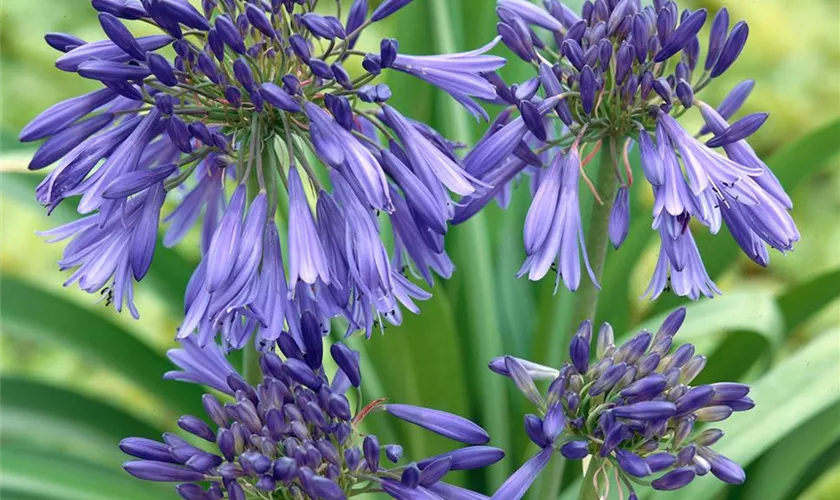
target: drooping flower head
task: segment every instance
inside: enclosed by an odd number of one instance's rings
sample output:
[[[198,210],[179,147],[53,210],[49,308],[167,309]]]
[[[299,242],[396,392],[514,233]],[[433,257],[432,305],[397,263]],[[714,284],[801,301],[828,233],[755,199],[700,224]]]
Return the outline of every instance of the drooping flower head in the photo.
[[[710,448],[725,434],[707,424],[724,420],[736,412],[752,409],[755,403],[748,397],[749,386],[736,383],[716,383],[692,386],[692,382],[705,367],[706,357],[695,352],[694,345],[686,343],[673,350],[674,338],[685,318],[685,309],[681,308],[670,314],[656,333],[642,331],[619,346],[615,346],[613,329],[607,322],[600,326],[593,350],[592,322],[584,321],[570,343],[569,360],[559,370],[509,356],[495,359],[490,364],[490,369],[513,380],[519,389],[536,407],[538,413],[525,416],[525,429],[527,436],[543,450],[521,467],[494,495],[494,499],[517,500],[522,497],[556,451],[571,461],[591,457],[590,467],[598,467],[605,477],[612,477],[614,471],[621,479],[620,487],[634,493],[634,484],[648,484],[658,490],[675,490],[710,472],[722,481],[733,484],[743,483],[746,475],[740,466]],[[539,393],[535,381],[551,381],[545,395]]]
[[[123,464],[126,471],[139,479],[181,483],[175,488],[185,500],[267,498],[345,500],[362,490],[382,490],[394,498],[469,499],[487,498],[441,481],[450,471],[479,468],[495,463],[504,457],[504,451],[484,445],[490,440],[483,428],[460,416],[415,406],[377,401],[354,411],[346,393],[361,384],[358,353],[337,342],[329,351],[339,370],[329,378],[322,363],[322,338],[317,321],[308,311],[301,319],[305,343],[302,347],[288,333],[282,333],[278,341],[283,358],[272,351],[261,356],[262,383],[255,387],[247,383],[227,361],[220,346],[214,343],[201,348],[193,337],[182,340],[182,348],[169,351],[169,357],[181,370],[167,373],[164,377],[208,386],[222,393],[222,400],[209,393],[202,396],[206,417],[187,415],[177,420],[180,429],[206,442],[201,449],[175,433],[163,434],[163,443],[143,438],[126,438],[119,448],[136,459]],[[373,411],[380,411],[468,446],[412,463],[404,459],[401,445],[380,443],[375,435],[361,433],[359,425]]]
[[[106,39],[89,43],[66,34],[49,34],[46,41],[61,52],[56,67],[102,83],[103,89],[59,103],[40,114],[19,134],[22,141],[46,140],[32,159],[31,170],[58,164],[37,189],[37,199],[51,210],[68,197],[80,197],[79,210],[86,218],[45,234],[55,239],[71,239],[60,267],[76,270],[69,281],[92,293],[105,292],[118,311],[127,305],[136,317],[132,284],[144,277],[152,263],[162,206],[167,199],[177,207],[167,215],[166,245],[176,245],[200,219],[202,262],[193,275],[185,297],[185,318],[179,337],[199,332],[202,345],[220,335],[226,347],[242,347],[256,332],[263,347],[272,344],[286,326],[299,337],[297,318],[303,310],[314,311],[321,322],[343,315],[352,330],[370,331],[382,319],[399,324],[401,303],[416,312],[412,299],[426,299],[428,294],[399,274],[410,270],[432,285],[433,272],[447,278],[453,269],[442,242],[454,210],[451,195],[471,195],[480,184],[464,170],[454,151],[458,146],[426,125],[410,120],[386,104],[392,90],[375,79],[385,69],[411,74],[443,89],[475,113],[473,98],[495,99],[495,88],[478,75],[498,69],[505,60],[483,54],[495,44],[464,54],[413,56],[400,53],[396,39],[382,39],[378,53],[356,51],[355,44],[366,27],[397,12],[411,1],[387,0],[370,13],[367,0],[355,0],[342,18],[313,11],[316,2],[297,0],[248,1],[204,0],[201,12],[186,0],[94,0]],[[161,34],[135,38],[127,25],[137,20],[159,27]],[[395,227],[395,247],[385,248],[379,224]],[[175,49],[172,61],[157,51],[166,47]]]
[[[580,261],[588,258],[574,235],[579,225],[577,187],[583,179],[599,203],[613,206],[608,228],[610,240],[617,249],[628,234],[630,219],[630,189],[634,176],[627,157],[631,148],[639,147],[644,177],[654,191],[653,227],[661,236],[661,252],[648,293],[654,298],[670,287],[676,294],[694,299],[720,293],[707,274],[694,239],[690,222],[696,221],[716,234],[724,223],[745,253],[762,267],[768,265],[768,246],[783,252],[790,251],[800,235],[789,213],[793,204],[778,181],[745,140],[765,123],[767,113],[750,114],[730,124],[728,120],[739,110],[754,86],[751,80],[738,85],[716,109],[697,98],[697,94],[734,64],[746,44],[749,28],[743,20],[731,26],[727,9],[721,9],[711,20],[710,40],[703,58],[698,34],[709,17],[705,9],[680,11],[675,1],[656,0],[643,8],[640,0],[586,0],[579,15],[555,0],[544,0],[544,8],[525,0],[497,0],[498,34],[510,50],[536,68],[535,78],[509,88],[500,78],[491,75],[501,102],[509,106],[465,160],[466,171],[494,187],[493,194],[501,199],[520,174],[531,175],[535,194],[525,227],[526,262],[521,273],[538,280],[547,273],[546,259],[553,255],[559,276],[570,290],[578,288]],[[587,165],[599,148],[620,181],[615,192],[599,192],[589,180]],[[464,221],[494,197],[481,192],[471,196],[456,212],[455,221]],[[697,135],[687,132],[675,119],[698,108],[707,124]],[[546,98],[558,99],[549,115],[539,112]]]

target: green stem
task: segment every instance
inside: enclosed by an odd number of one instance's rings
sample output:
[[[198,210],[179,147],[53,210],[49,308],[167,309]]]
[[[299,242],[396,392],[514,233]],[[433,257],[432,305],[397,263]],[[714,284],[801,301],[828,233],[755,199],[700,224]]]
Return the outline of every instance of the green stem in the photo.
[[[609,241],[608,229],[609,220],[619,182],[616,173],[614,159],[612,153],[617,145],[618,140],[613,137],[607,137],[603,142],[595,186],[603,201],[603,205],[597,203],[593,204],[587,234],[586,249],[595,276],[600,283],[603,273]],[[589,279],[583,278],[580,286],[576,294],[572,328],[576,328],[581,322],[587,319],[594,320],[597,307],[600,289]]]
[[[253,343],[249,343],[243,350],[243,375],[246,381],[251,385],[255,387],[262,382],[262,374],[259,362],[260,354]]]
[[[579,491],[578,500],[599,500],[600,496],[595,485],[595,477],[601,465],[600,460],[594,459],[589,463]]]

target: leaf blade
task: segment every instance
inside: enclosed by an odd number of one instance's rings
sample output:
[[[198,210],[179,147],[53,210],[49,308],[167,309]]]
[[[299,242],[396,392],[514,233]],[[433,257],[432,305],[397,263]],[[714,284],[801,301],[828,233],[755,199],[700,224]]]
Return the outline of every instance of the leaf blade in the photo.
[[[2,377],[1,382],[0,401],[3,408],[3,417],[0,423],[0,440],[18,440],[53,451],[61,451],[104,464],[118,463],[126,457],[116,447],[121,439],[131,436],[153,438],[159,437],[160,431],[121,410],[99,401],[64,389],[17,377]]]
[[[198,387],[180,383],[163,381],[162,376],[164,372],[172,369],[172,365],[162,356],[121,327],[56,295],[42,291],[26,282],[7,276],[0,276],[0,312],[4,320],[4,333],[21,336],[37,336],[46,341],[72,348],[81,354],[93,358],[160,399],[171,409],[184,413],[201,412],[200,397],[202,393]]]

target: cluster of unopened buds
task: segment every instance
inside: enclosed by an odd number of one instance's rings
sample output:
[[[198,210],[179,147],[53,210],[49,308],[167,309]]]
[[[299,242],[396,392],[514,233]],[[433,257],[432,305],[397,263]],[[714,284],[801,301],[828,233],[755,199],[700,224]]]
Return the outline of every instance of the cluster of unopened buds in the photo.
[[[467,419],[438,410],[380,401],[353,410],[346,394],[355,388],[360,396],[361,379],[358,353],[337,342],[329,351],[338,368],[332,378],[327,376],[322,361],[323,351],[321,333],[317,320],[308,311],[301,320],[306,348],[302,349],[289,334],[282,332],[277,342],[284,358],[272,352],[261,355],[262,382],[254,388],[228,363],[219,345],[198,346],[194,339],[184,340],[182,349],[171,350],[169,356],[182,370],[165,374],[167,378],[205,385],[218,391],[225,397],[225,404],[209,392],[203,396],[204,407],[213,427],[197,416],[186,415],[177,421],[180,428],[205,443],[200,447],[173,433],[164,434],[163,443],[143,438],[129,438],[122,441],[119,448],[136,459],[123,465],[130,474],[144,480],[182,483],[175,488],[184,500],[243,500],[247,498],[265,498],[341,500],[364,492],[383,491],[396,499],[419,498],[475,499],[477,494],[441,481],[451,471],[481,468],[503,459],[504,451],[484,445],[491,439],[485,430]],[[403,447],[395,444],[381,445],[375,434],[362,435],[358,426],[371,412],[380,411],[469,446],[444,454],[402,464]]]
[[[523,394],[537,407],[539,413],[525,416],[525,430],[528,437],[542,449],[504,484],[494,498],[516,500],[522,497],[553,455],[558,452],[571,461],[590,458],[591,478],[603,489],[609,488],[611,472],[615,474],[618,489],[628,489],[631,500],[635,498],[635,485],[650,486],[658,490],[675,490],[710,472],[725,483],[740,484],[745,480],[745,473],[737,464],[709,448],[725,435],[723,431],[706,425],[727,419],[732,413],[753,409],[754,403],[748,396],[749,386],[737,383],[691,384],[706,366],[706,357],[696,353],[693,344],[686,343],[673,350],[675,336],[686,316],[682,308],[669,315],[655,334],[643,330],[619,346],[615,346],[613,329],[607,322],[600,326],[592,353],[593,327],[589,320],[581,324],[569,347],[569,360],[559,370],[509,356],[495,359],[490,364],[491,370],[511,378]],[[551,380],[545,396],[541,395],[534,381]]]

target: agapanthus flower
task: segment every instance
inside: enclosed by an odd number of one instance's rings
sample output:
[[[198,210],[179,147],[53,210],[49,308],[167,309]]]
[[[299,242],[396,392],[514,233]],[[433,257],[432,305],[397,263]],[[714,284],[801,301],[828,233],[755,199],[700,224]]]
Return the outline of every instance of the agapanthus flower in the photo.
[[[738,85],[717,109],[698,99],[700,92],[735,63],[747,40],[749,28],[743,20],[730,27],[729,13],[724,7],[713,17],[705,60],[701,56],[701,44],[698,35],[709,17],[705,9],[680,11],[675,1],[656,0],[643,8],[641,0],[587,0],[578,15],[556,0],[545,0],[542,7],[527,0],[497,0],[498,34],[510,50],[536,68],[534,79],[509,87],[494,74],[484,75],[497,87],[498,102],[509,106],[465,160],[466,171],[502,194],[523,175],[531,176],[536,193],[525,226],[526,261],[522,272],[535,280],[546,275],[549,253],[565,286],[574,291],[580,285],[579,261],[588,257],[575,234],[580,226],[577,187],[583,180],[604,211],[612,210],[607,231],[614,247],[620,247],[629,231],[632,173],[627,154],[633,147],[640,151],[644,176],[654,193],[653,227],[661,236],[660,256],[648,292],[653,298],[668,290],[694,299],[721,293],[707,274],[691,233],[701,225],[714,234],[725,224],[743,251],[760,266],[769,265],[768,246],[783,252],[792,250],[800,235],[789,212],[793,204],[773,174],[745,141],[765,123],[768,114],[757,112],[730,123],[754,87],[751,80]],[[587,164],[600,149],[603,168],[613,169],[618,182],[595,186],[589,179]],[[481,192],[456,209],[455,222],[465,221],[493,198]],[[676,118],[698,108],[707,124],[698,134],[686,131]],[[538,112],[540,105],[550,96],[558,100],[549,117]],[[559,165],[564,165],[563,189],[556,179]],[[591,278],[597,287],[598,268]]]
[[[658,490],[675,490],[710,472],[725,483],[738,484],[745,482],[745,473],[740,466],[710,448],[724,435],[724,431],[706,425],[724,420],[736,412],[745,411],[754,407],[747,385],[736,383],[691,384],[705,367],[706,357],[695,352],[693,344],[685,343],[674,349],[675,337],[687,312],[683,307],[670,314],[655,334],[643,330],[619,346],[615,346],[613,328],[607,323],[601,325],[593,346],[593,327],[590,321],[583,321],[570,343],[569,360],[559,370],[509,356],[498,358],[489,363],[491,370],[512,379],[520,390],[536,407],[537,413],[525,416],[525,430],[528,437],[542,449],[502,485],[493,498],[512,500],[521,499],[555,452],[570,460],[591,459],[588,467],[595,467],[594,480],[616,474],[620,481],[619,487],[634,498],[636,485],[648,485]],[[545,394],[538,391],[535,381],[551,380]],[[595,487],[604,488],[607,484],[599,483]]]
[[[273,351],[264,352],[260,359],[262,381],[256,387],[246,382],[227,360],[221,346],[214,342],[201,347],[193,336],[182,340],[182,348],[170,350],[169,357],[180,369],[166,374],[165,378],[205,385],[219,392],[202,396],[206,416],[184,415],[178,421],[179,428],[192,435],[189,440],[174,433],[164,433],[162,442],[141,438],[125,438],[120,444],[121,450],[134,458],[123,466],[133,476],[150,481],[177,482],[176,491],[186,500],[265,498],[316,499],[340,500],[365,491],[383,491],[393,498],[462,499],[468,500],[487,497],[443,482],[449,471],[483,468],[504,458],[504,451],[486,445],[490,438],[484,429],[463,417],[437,410],[379,400],[354,410],[346,394],[362,385],[358,353],[338,342],[330,347],[330,355],[339,369],[329,378],[323,365],[322,335],[317,319],[307,311],[300,319],[303,345],[284,332],[277,338],[282,357]],[[375,435],[364,433],[360,425],[373,412],[382,412],[466,445],[451,452],[417,461],[404,460],[401,445],[380,443]]]
[[[486,187],[464,170],[453,143],[428,126],[405,117],[386,103],[392,92],[376,75],[391,69],[416,76],[448,92],[475,113],[473,98],[496,99],[496,89],[480,75],[500,68],[506,60],[485,54],[496,42],[464,54],[414,56],[400,53],[396,39],[382,39],[378,54],[353,49],[366,27],[399,11],[410,1],[385,1],[370,14],[367,0],[355,0],[343,20],[314,8],[315,2],[280,0],[257,2],[203,0],[200,11],[186,0],[94,0],[106,39],[90,43],[66,34],[49,34],[46,42],[61,52],[56,67],[102,83],[104,88],[57,104],[40,114],[19,134],[22,141],[47,139],[32,158],[31,170],[58,164],[37,189],[37,199],[51,211],[68,197],[80,197],[79,211],[88,217],[45,234],[54,239],[71,239],[60,267],[77,270],[70,280],[91,293],[102,291],[119,311],[125,304],[137,316],[132,300],[134,282],[143,279],[153,258],[162,203],[176,205],[166,217],[165,245],[177,245],[195,225],[200,225],[202,258],[185,294],[185,318],[178,337],[199,333],[202,345],[219,335],[225,347],[241,347],[257,334],[258,345],[269,347],[284,328],[299,336],[296,315],[311,310],[324,325],[335,316],[344,317],[351,331],[362,329],[368,334],[384,320],[400,323],[400,303],[416,312],[414,302],[430,295],[399,274],[412,272],[432,285],[434,272],[447,278],[453,270],[442,241],[454,212],[453,199]],[[140,19],[163,33],[135,38],[124,21]],[[385,244],[383,225],[395,227],[396,244]],[[359,58],[363,71],[350,73],[348,58]],[[169,46],[177,54],[171,61],[159,51]]]

